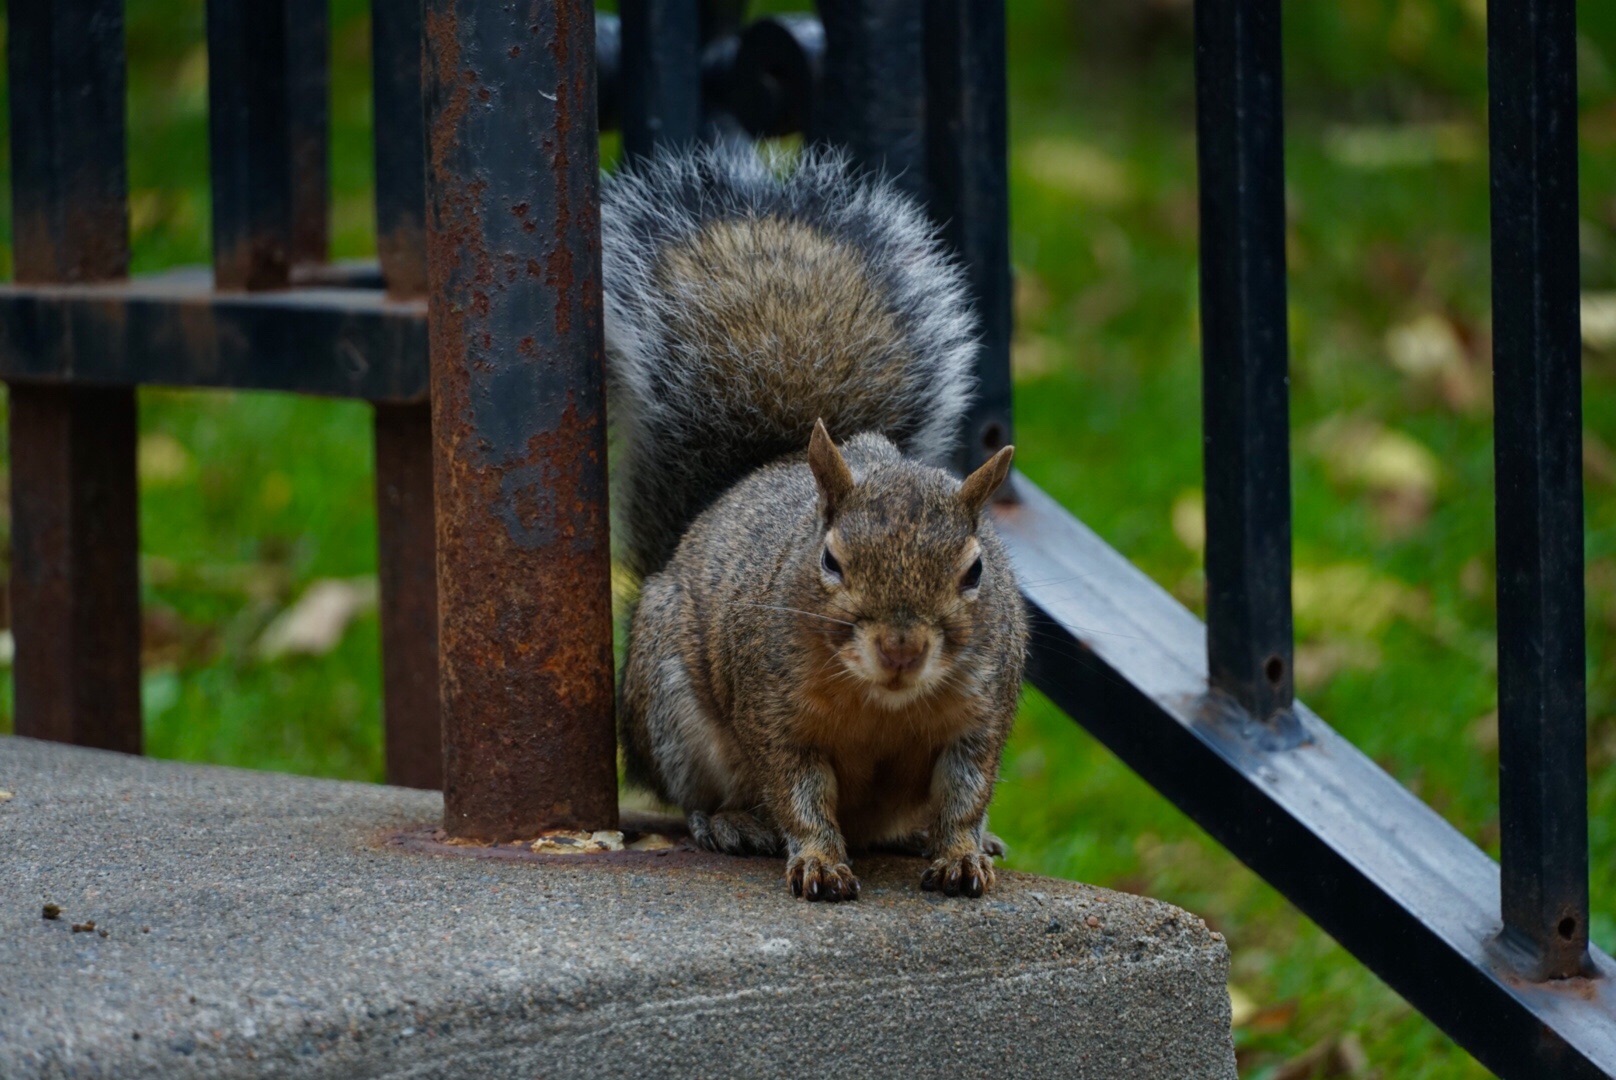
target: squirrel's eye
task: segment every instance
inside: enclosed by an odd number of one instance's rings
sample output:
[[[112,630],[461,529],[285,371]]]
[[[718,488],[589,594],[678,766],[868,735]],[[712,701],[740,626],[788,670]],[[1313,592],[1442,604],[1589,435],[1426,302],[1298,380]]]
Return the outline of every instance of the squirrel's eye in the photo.
[[[843,575],[842,566],[827,546],[822,551],[821,565],[824,572],[833,577],[841,579]]]
[[[965,573],[961,580],[960,586],[962,590],[974,589],[979,585],[983,569],[983,560],[979,556]]]

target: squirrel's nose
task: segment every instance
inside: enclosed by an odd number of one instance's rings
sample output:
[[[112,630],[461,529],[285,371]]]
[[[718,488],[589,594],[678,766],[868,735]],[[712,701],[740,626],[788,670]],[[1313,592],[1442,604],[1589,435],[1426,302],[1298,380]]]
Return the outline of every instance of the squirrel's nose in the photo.
[[[924,659],[929,648],[929,642],[919,634],[906,633],[902,634],[884,634],[878,639],[877,648],[884,666],[895,672],[907,672],[918,668]]]

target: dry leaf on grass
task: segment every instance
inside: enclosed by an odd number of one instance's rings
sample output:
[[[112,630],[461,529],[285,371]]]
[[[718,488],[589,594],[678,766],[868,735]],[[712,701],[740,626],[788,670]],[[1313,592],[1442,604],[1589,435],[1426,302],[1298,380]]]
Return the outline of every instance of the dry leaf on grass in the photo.
[[[1471,413],[1486,403],[1491,391],[1486,367],[1472,352],[1458,326],[1447,316],[1434,312],[1425,312],[1388,330],[1384,344],[1386,354],[1393,367],[1417,384],[1433,388],[1448,407],[1459,412]]]
[[[260,636],[255,650],[262,659],[270,660],[289,655],[325,655],[337,646],[354,618],[374,607],[377,601],[377,583],[373,577],[351,580],[327,579],[314,582],[293,605],[274,619]]]
[[[1199,555],[1205,551],[1206,535],[1204,495],[1199,488],[1183,490],[1175,499],[1171,509],[1171,522],[1173,533],[1190,552]]]
[[[1586,348],[1599,352],[1616,351],[1616,292],[1586,292],[1581,295],[1581,331],[1583,344]]]
[[[177,438],[165,432],[153,432],[141,436],[137,445],[137,470],[141,486],[162,486],[187,480],[193,472],[194,462],[190,453]]]
[[[1320,458],[1332,481],[1342,486],[1364,490],[1373,495],[1376,520],[1382,531],[1392,537],[1406,536],[1423,524],[1430,514],[1441,479],[1441,463],[1433,452],[1412,436],[1365,417],[1337,415],[1320,422],[1306,438],[1306,447]]]

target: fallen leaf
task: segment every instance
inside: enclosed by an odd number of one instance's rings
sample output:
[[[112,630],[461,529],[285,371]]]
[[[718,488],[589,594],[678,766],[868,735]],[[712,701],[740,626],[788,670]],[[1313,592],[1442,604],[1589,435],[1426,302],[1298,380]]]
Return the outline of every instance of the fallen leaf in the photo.
[[[377,601],[377,583],[373,577],[353,580],[326,579],[314,582],[293,605],[278,616],[264,630],[257,643],[256,651],[262,659],[271,660],[288,655],[323,655],[336,648],[355,616],[374,607]]]
[[[1584,346],[1595,351],[1604,352],[1616,349],[1616,292],[1586,292],[1581,295],[1581,333]]]
[[[1352,1077],[1368,1077],[1371,1071],[1370,1062],[1361,1040],[1355,1032],[1348,1032],[1337,1041],[1335,1052],[1337,1063],[1346,1075]]]
[[[158,486],[167,486],[187,480],[193,472],[194,462],[190,453],[178,439],[166,432],[152,432],[140,437],[137,446],[137,470],[141,485]]]
[[[671,849],[676,845],[669,838],[660,834],[647,834],[632,842],[624,845],[627,850],[640,851],[651,851]]]
[[[1336,479],[1381,491],[1409,490],[1433,494],[1438,485],[1441,471],[1440,462],[1434,454],[1414,437],[1371,421],[1350,421],[1340,425],[1323,425],[1316,431],[1314,445],[1320,449],[1330,470]]]
[[[620,851],[624,849],[623,833],[615,830],[590,831],[568,830],[554,830],[545,833],[531,841],[528,846],[534,853],[547,854],[596,854],[611,851]]]
[[[1258,1008],[1254,1000],[1237,986],[1229,983],[1228,990],[1231,1006],[1231,1022],[1233,1027],[1238,1028],[1242,1027],[1257,1013]]]
[[[1451,318],[1435,312],[1425,312],[1388,330],[1384,342],[1386,354],[1392,365],[1416,384],[1434,388],[1442,401],[1456,412],[1472,413],[1488,402],[1491,388],[1486,367],[1476,356],[1477,343],[1467,341],[1466,335]]]
[[[1184,490],[1175,498],[1171,510],[1171,522],[1173,533],[1188,550],[1197,555],[1204,554],[1206,539],[1204,493],[1198,488]]]
[[[1456,329],[1448,319],[1434,312],[1427,312],[1387,330],[1385,341],[1386,352],[1393,366],[1405,374],[1417,378],[1431,378],[1455,366],[1463,366],[1465,362],[1464,346]]]
[[[1366,417],[1334,416],[1318,424],[1306,439],[1306,446],[1321,459],[1332,481],[1343,486],[1364,489],[1374,495],[1377,519],[1384,532],[1400,537],[1423,523],[1429,515],[1441,478],[1441,463],[1434,453],[1416,438]]]

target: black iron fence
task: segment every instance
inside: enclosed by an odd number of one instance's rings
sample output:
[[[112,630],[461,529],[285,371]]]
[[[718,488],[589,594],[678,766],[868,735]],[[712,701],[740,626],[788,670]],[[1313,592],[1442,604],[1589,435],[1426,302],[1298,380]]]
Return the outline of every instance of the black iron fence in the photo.
[[[374,0],[378,263],[363,267],[326,263],[326,32],[322,0],[208,0],[215,265],[129,280],[121,0],[37,0],[9,12],[17,282],[0,289],[0,374],[10,386],[18,733],[138,753],[140,740],[134,387],[151,384],[299,391],[374,403],[388,778],[445,791],[447,829],[494,839],[559,825],[609,826],[616,817],[599,289],[597,130],[617,125],[628,155],[701,140],[801,133],[841,145],[924,200],[967,265],[986,331],[962,467],[1010,440],[1004,0],[821,0],[817,16],[745,19],[742,0],[623,0],[620,21],[576,0],[516,6],[437,0]],[[1280,0],[1196,0],[1208,618],[1201,622],[1022,477],[998,512],[1039,626],[1030,679],[1155,786],[1496,1072],[1511,1077],[1616,1076],[1616,963],[1588,943],[1574,32],[1573,0],[1494,0],[1489,6],[1494,267],[1502,868],[1293,698]]]

